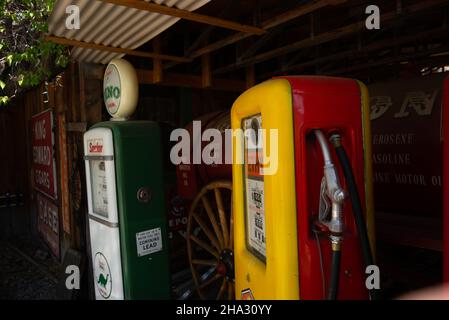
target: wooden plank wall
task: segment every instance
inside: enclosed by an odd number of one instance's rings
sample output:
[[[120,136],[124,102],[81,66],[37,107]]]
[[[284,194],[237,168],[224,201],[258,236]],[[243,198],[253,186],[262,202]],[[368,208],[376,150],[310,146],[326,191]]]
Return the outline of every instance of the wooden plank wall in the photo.
[[[0,144],[1,148],[0,167],[0,193],[9,190],[21,190],[25,193],[31,232],[37,233],[36,216],[35,193],[32,182],[32,155],[30,119],[35,114],[51,108],[54,114],[55,148],[58,190],[58,199],[56,203],[59,209],[61,252],[61,260],[65,251],[70,247],[86,253],[87,246],[86,225],[87,210],[82,140],[84,131],[91,125],[101,120],[101,107],[102,91],[101,80],[92,80],[90,74],[85,74],[86,66],[72,63],[68,69],[47,85],[43,84],[26,92],[11,105],[0,110]],[[64,132],[65,136],[60,134]]]
[[[12,206],[10,202],[17,203],[15,198],[6,198],[15,195],[23,194],[25,200],[28,196],[29,174],[27,165],[28,151],[26,147],[27,137],[27,129],[24,117],[23,99],[22,97],[17,105],[0,106],[0,195],[1,199],[0,204],[0,239],[8,239],[16,236],[20,234],[28,233],[30,229],[30,221],[28,211],[28,202],[24,200],[24,206]]]

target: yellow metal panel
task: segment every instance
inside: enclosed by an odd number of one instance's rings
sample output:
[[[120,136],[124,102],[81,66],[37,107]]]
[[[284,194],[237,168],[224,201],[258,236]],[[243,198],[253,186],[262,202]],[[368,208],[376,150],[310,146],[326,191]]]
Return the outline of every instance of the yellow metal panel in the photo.
[[[233,105],[231,115],[232,129],[242,129],[242,119],[258,114],[262,115],[262,128],[267,130],[267,136],[270,129],[278,129],[278,169],[276,174],[264,176],[266,240],[266,264],[246,249],[246,244],[244,196],[245,182],[243,175],[243,165],[233,163],[234,231],[235,277],[236,293],[236,298],[240,300],[242,291],[249,288],[255,299],[299,299],[298,259],[297,236],[294,149],[292,98],[291,86],[288,81],[283,79],[268,81],[251,88],[240,96]],[[240,138],[233,142],[234,160],[243,158],[244,146]]]
[[[369,93],[367,87],[362,82],[358,81],[361,93],[362,120],[363,132],[364,153],[365,169],[365,176],[366,220],[369,238],[373,256],[375,258],[376,253],[375,234],[375,226],[373,186],[372,156],[372,144],[371,129],[370,112]]]

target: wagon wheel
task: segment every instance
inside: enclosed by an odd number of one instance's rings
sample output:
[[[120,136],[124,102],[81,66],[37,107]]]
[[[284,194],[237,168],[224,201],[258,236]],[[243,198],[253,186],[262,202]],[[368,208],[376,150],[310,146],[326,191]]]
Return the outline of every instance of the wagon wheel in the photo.
[[[189,261],[195,286],[198,294],[201,299],[226,299],[230,300],[234,298],[234,271],[233,238],[232,195],[232,185],[230,181],[217,181],[209,184],[204,187],[195,198],[189,210],[187,230],[187,245]]]

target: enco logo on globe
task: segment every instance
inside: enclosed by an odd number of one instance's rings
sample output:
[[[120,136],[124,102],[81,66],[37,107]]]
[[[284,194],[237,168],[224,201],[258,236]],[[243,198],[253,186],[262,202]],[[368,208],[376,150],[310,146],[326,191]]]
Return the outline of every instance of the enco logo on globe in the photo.
[[[177,165],[182,164],[205,164],[207,165],[234,164],[260,165],[260,175],[275,175],[278,169],[278,129],[269,129],[271,130],[250,128],[245,130],[239,129],[225,129],[224,139],[221,131],[213,128],[201,131],[201,121],[193,121],[193,125],[192,138],[188,130],[180,128],[173,131],[170,136],[170,141],[179,142],[171,149],[170,158],[173,164]],[[238,153],[234,156],[232,145],[234,141],[236,146],[243,146],[243,141],[246,141],[246,149],[261,150],[257,153],[257,157],[249,157],[246,162],[243,158],[243,153]],[[203,142],[209,142],[203,147]],[[193,148],[191,148],[191,140],[193,143]]]

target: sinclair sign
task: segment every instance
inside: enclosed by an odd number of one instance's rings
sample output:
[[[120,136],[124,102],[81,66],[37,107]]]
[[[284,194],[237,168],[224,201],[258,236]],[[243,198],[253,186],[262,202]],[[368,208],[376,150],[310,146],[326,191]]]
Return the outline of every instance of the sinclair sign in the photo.
[[[50,109],[33,116],[31,120],[32,140],[33,171],[34,181],[34,188],[46,195],[54,200],[57,199],[56,170],[54,155],[54,142],[55,140],[53,132],[53,115],[51,109]]]

